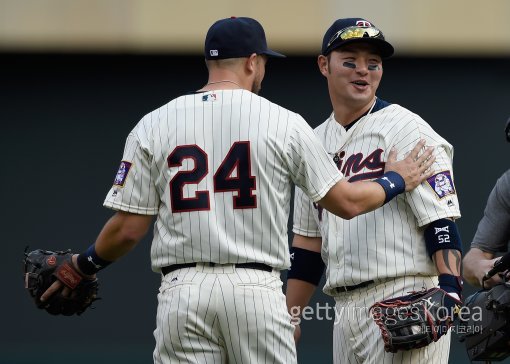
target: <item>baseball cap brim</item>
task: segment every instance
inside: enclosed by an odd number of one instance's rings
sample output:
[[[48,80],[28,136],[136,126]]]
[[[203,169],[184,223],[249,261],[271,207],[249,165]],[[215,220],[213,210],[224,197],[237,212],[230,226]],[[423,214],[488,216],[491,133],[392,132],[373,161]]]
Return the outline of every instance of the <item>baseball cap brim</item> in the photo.
[[[286,56],[282,54],[269,49],[266,50],[260,53],[266,55],[270,57],[281,58],[285,58]]]

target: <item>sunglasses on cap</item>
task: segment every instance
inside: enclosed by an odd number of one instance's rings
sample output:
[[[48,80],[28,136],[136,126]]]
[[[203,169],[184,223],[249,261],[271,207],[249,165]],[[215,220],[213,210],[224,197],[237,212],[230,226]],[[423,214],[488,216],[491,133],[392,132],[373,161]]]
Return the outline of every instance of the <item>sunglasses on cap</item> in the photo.
[[[374,27],[363,27],[353,26],[342,29],[333,35],[327,44],[327,49],[339,38],[344,41],[347,40],[354,39],[369,38],[384,39],[382,32],[378,29]]]

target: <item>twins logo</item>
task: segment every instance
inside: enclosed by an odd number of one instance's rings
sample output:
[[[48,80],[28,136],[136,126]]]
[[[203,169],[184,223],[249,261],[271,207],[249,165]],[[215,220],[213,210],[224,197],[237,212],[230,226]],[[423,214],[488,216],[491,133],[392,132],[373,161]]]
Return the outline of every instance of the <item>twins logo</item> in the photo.
[[[370,180],[383,175],[385,164],[382,160],[383,149],[379,148],[370,153],[365,157],[363,153],[355,153],[347,157],[345,151],[338,152],[333,159],[339,169],[345,177],[353,176],[349,178],[349,182],[353,182],[361,180]],[[360,173],[363,169],[366,172]]]
[[[372,24],[369,22],[365,20],[359,20],[356,22],[356,26],[361,27],[372,27]]]
[[[370,180],[382,176],[384,173],[385,164],[382,160],[383,149],[379,148],[370,153],[365,158],[363,153],[355,153],[346,158],[346,152],[344,151],[339,152],[334,155],[333,160],[339,169],[345,177],[351,176],[348,180],[352,182],[363,180]],[[319,221],[322,221],[323,212],[323,208],[317,204],[313,203],[314,208],[318,209],[318,215]],[[390,187],[393,188],[394,184],[390,183]],[[365,172],[360,173],[363,169]]]

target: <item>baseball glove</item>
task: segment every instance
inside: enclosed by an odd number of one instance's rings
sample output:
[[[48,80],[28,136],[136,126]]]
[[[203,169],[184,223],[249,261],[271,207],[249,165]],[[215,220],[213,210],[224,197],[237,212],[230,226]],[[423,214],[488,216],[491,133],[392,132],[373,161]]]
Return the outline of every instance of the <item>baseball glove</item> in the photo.
[[[97,279],[91,279],[83,277],[74,267],[72,260],[73,253],[70,250],[66,251],[48,251],[40,249],[27,253],[25,250],[24,267],[24,273],[25,287],[35,301],[37,307],[45,310],[52,315],[61,315],[70,316],[75,314],[80,315],[97,299],[98,285]],[[68,297],[63,296],[61,292],[57,292],[50,297],[47,301],[41,302],[40,297],[57,279],[72,290]]]
[[[418,292],[414,292],[409,295],[390,299],[375,303],[370,309],[372,316],[379,327],[383,338],[385,351],[394,353],[400,350],[404,351],[423,347],[438,339],[446,333],[459,313],[462,303],[438,287]]]

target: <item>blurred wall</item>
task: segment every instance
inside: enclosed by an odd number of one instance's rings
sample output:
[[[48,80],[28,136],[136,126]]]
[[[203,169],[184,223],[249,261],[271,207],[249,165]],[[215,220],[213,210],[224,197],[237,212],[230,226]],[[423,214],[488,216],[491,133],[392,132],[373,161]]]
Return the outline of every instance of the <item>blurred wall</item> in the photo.
[[[202,50],[204,36],[209,26],[218,19],[233,16],[249,16],[258,19],[264,25],[271,46],[286,52],[301,54],[317,53],[324,32],[335,19],[342,17],[364,17],[375,23],[395,46],[399,55],[510,55],[510,2],[506,0],[479,1],[475,0],[434,0],[424,1],[390,0],[343,1],[339,0],[260,0],[254,1],[232,0],[217,0],[213,2],[194,0],[17,0],[0,0],[0,49],[19,50],[29,49],[69,51],[101,51],[160,52],[175,53],[198,52]]]
[[[151,272],[149,259],[150,235],[135,250],[101,273],[100,300],[81,317],[54,317],[36,308],[23,287],[21,264],[23,248],[69,249],[80,251],[92,243],[111,212],[101,205],[116,173],[127,135],[142,116],[179,95],[200,88],[207,79],[202,56],[185,55],[15,54],[0,54],[0,153],[2,164],[0,186],[2,206],[0,219],[3,235],[3,299],[0,304],[3,328],[0,332],[0,363],[13,364],[54,363],[99,363],[146,364],[152,361],[153,337],[159,276]],[[504,139],[503,128],[510,111],[509,102],[510,67],[508,58],[412,58],[396,57],[385,61],[383,80],[378,93],[381,98],[400,104],[419,114],[455,147],[454,174],[463,216],[458,222],[466,250],[483,212],[487,197],[495,181],[510,165],[508,161],[510,146]],[[315,57],[307,55],[269,61],[261,95],[300,113],[313,127],[326,119],[331,111],[325,80],[317,71]],[[308,321],[303,324],[303,337],[298,350],[301,363],[331,363],[332,344],[332,319]],[[468,363],[464,347],[453,337],[450,364]],[[312,305],[333,305],[332,300],[318,291]],[[466,286],[466,295],[474,290]]]

